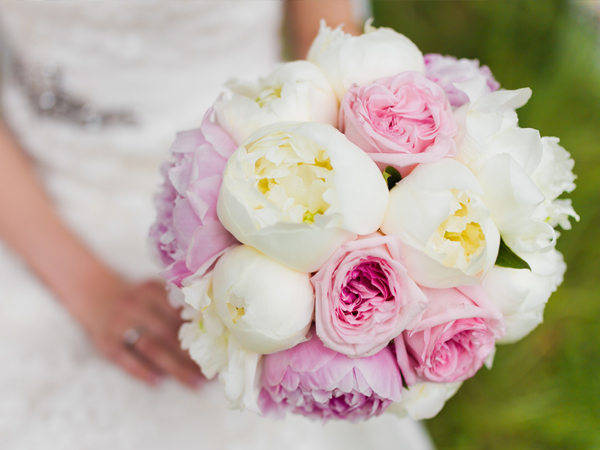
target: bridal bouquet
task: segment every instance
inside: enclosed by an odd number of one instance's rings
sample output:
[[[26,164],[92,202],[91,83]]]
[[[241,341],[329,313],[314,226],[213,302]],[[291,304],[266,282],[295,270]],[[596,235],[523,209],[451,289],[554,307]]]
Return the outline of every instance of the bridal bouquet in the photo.
[[[406,37],[388,28],[375,29],[367,23],[364,35],[354,37],[322,24],[306,61],[285,62],[260,82],[231,82],[206,114],[199,129],[179,133],[171,149],[172,159],[163,166],[164,184],[156,199],[158,218],[151,232],[151,241],[162,263],[173,301],[185,306],[180,340],[208,379],[218,375],[230,406],[278,418],[288,411],[319,419],[363,420],[387,411],[419,419],[433,417],[464,382],[485,365],[490,369],[496,345],[514,343],[540,324],[546,301],[561,282],[566,267],[555,245],[559,234],[554,227],[570,228],[569,216],[578,219],[569,201],[557,197],[574,189],[573,161],[555,137],[540,137],[538,130],[519,128],[516,110],[529,100],[531,89],[501,90],[489,69],[476,61],[423,53]]]

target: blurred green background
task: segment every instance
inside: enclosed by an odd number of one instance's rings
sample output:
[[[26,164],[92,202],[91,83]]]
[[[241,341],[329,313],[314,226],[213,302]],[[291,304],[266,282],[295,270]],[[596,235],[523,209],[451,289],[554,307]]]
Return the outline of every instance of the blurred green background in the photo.
[[[376,26],[389,26],[410,37],[424,53],[438,53],[477,59],[489,66],[504,89],[531,87],[534,95],[529,103],[519,111],[520,126],[540,129],[542,135],[559,137],[563,146],[570,151],[576,163],[577,189],[569,196],[582,219],[569,231],[563,231],[557,248],[564,254],[568,267],[564,283],[551,298],[546,309],[544,323],[518,344],[499,347],[492,371],[483,369],[472,379],[467,381],[439,415],[427,423],[438,449],[600,449],[600,114],[600,17],[590,13],[595,5],[600,13],[599,2],[573,2],[564,0],[396,1],[375,1],[371,3]]]

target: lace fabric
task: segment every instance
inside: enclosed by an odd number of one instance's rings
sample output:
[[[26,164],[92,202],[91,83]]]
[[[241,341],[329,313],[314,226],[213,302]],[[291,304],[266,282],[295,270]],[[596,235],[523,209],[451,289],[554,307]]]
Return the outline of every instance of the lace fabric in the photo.
[[[154,216],[152,196],[160,181],[158,169],[177,131],[199,125],[205,110],[214,101],[226,79],[236,74],[250,79],[267,72],[278,59],[281,3],[273,0],[218,0],[194,2],[0,2],[3,45],[2,105],[4,118],[35,163],[39,174],[64,220],[102,259],[129,279],[138,280],[157,274],[146,247],[146,235]],[[424,431],[416,423],[387,416],[359,425],[332,422],[325,426],[297,416],[276,423],[247,413],[227,410],[220,384],[212,381],[195,393],[170,380],[154,390],[134,380],[97,354],[82,330],[21,261],[0,243],[0,449],[97,450],[235,449],[353,449],[404,448],[417,450],[431,448]]]

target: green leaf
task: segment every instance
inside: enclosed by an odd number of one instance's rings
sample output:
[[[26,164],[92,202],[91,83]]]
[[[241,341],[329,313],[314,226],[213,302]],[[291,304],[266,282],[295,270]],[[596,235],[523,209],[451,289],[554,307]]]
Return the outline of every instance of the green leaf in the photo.
[[[398,170],[391,166],[387,166],[383,172],[383,175],[386,182],[388,186],[388,189],[391,190],[397,183],[401,181],[402,178]]]
[[[495,265],[503,267],[518,269],[526,269],[531,270],[530,265],[524,260],[514,253],[506,244],[502,238],[501,239],[498,256]]]

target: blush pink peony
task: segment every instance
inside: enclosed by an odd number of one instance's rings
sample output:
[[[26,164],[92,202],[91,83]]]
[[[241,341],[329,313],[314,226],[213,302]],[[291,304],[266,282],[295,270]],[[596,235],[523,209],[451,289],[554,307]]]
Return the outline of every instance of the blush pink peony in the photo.
[[[399,367],[408,386],[414,384],[417,380],[441,383],[447,383],[463,381],[471,377],[479,370],[495,348],[495,340],[503,337],[505,331],[502,315],[491,303],[479,286],[466,286],[457,288],[443,289],[421,288],[431,302],[418,319],[400,336],[394,340]]]
[[[216,207],[219,191],[222,181],[222,173],[229,157],[237,146],[226,133],[211,120],[212,109],[207,112],[199,129],[179,133],[170,150],[175,160],[161,167],[165,178],[162,190],[155,196],[155,204],[157,211],[157,219],[150,231],[150,241],[160,262],[164,268],[163,275],[169,282],[179,285],[183,279],[209,264],[227,248],[237,243],[234,237],[223,227],[216,214]]]
[[[425,57],[425,76],[443,88],[450,102],[453,107],[459,107],[469,102],[469,98],[466,93],[456,87],[453,83],[461,83],[478,76],[483,76],[486,81],[485,93],[489,93],[497,91],[501,85],[495,79],[488,66],[480,66],[478,60],[460,59],[450,56],[443,56],[439,54],[427,54]]]
[[[391,165],[400,168],[420,163],[434,162],[444,157],[453,157],[456,153],[456,146],[453,139],[458,129],[452,113],[452,109],[443,89],[417,72],[404,72],[393,77],[381,79],[365,86],[355,86],[349,89],[342,100],[339,127],[349,140],[361,148],[376,162],[381,166]]]
[[[400,244],[397,237],[374,234],[342,245],[312,278],[316,296],[316,331],[325,346],[351,357],[369,356],[378,352],[403,331],[406,327],[428,304],[428,300],[413,280],[409,277],[400,252]]]
[[[355,422],[382,414],[392,402],[401,401],[402,379],[391,348],[387,347],[373,356],[362,358],[350,358],[325,347],[312,329],[307,336],[308,340],[290,349],[263,357],[262,389],[259,398],[259,406],[265,415],[275,417],[281,417],[288,411],[313,418],[330,419],[342,419]]]

